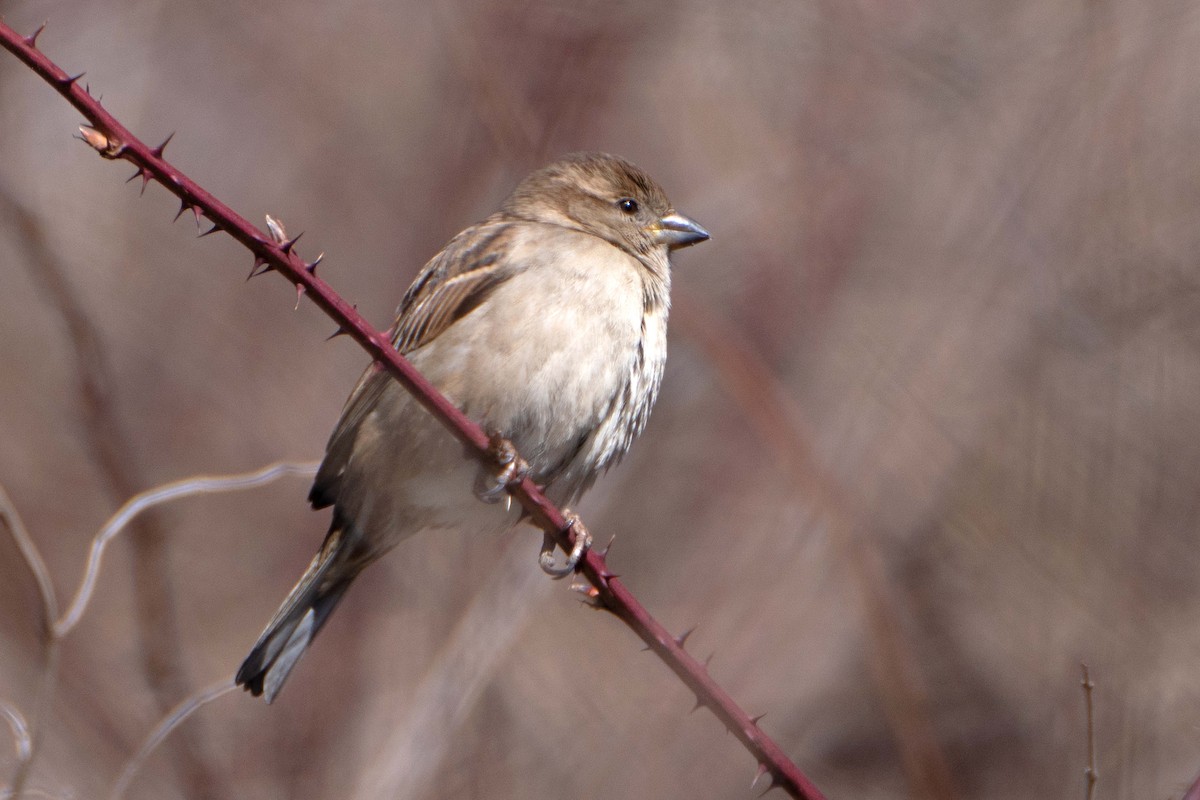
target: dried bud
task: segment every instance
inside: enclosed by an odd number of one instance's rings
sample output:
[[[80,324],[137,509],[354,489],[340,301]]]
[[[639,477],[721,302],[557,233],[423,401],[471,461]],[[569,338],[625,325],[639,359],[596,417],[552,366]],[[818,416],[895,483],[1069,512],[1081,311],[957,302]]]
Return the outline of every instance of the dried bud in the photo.
[[[266,222],[269,234],[277,245],[287,241],[287,237],[286,230],[282,221],[274,218],[266,214]]]
[[[119,156],[122,149],[121,143],[98,130],[89,126],[80,126],[78,130],[82,140],[106,158],[115,158]]]

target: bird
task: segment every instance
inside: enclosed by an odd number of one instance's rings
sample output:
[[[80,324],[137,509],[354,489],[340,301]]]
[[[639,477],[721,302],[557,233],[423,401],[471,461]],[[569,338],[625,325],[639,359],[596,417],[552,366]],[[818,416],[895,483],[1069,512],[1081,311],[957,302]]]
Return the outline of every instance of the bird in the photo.
[[[457,234],[423,268],[402,298],[391,333],[391,344],[502,447],[520,473],[481,466],[419,403],[375,364],[368,367],[349,396],[330,437],[308,498],[314,510],[333,506],[330,528],[319,550],[237,671],[236,684],[271,703],[359,571],[409,536],[428,529],[506,530],[519,522],[521,509],[498,503],[511,479],[528,475],[560,508],[574,502],[602,473],[619,461],[645,426],[658,393],[666,359],[672,252],[711,238],[702,225],[675,211],[663,189],[646,172],[617,155],[590,152],[570,154],[526,176],[492,215]],[[544,546],[542,567],[556,576],[573,569],[581,551],[578,546],[565,568],[552,569]]]

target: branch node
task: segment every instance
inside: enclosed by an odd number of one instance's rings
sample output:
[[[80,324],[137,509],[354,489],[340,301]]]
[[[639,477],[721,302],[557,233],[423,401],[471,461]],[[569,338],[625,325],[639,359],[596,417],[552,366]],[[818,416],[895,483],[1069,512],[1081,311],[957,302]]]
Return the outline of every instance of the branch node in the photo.
[[[124,145],[117,139],[89,126],[83,125],[78,128],[79,138],[99,153],[103,158],[110,159],[118,158],[124,151]]]

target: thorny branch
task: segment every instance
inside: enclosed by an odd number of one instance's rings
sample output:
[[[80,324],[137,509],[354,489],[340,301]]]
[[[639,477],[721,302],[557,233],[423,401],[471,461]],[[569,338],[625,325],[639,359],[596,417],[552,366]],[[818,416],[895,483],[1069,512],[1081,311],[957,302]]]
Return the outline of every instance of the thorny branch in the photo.
[[[0,22],[0,43],[54,88],[86,118],[92,127],[80,129],[85,141],[106,158],[127,160],[137,168],[132,179],[140,177],[143,188],[153,179],[180,199],[180,215],[190,210],[212,224],[208,232],[224,231],[253,253],[255,270],[279,272],[337,323],[340,331],[354,339],[483,462],[490,460],[489,437],[393,348],[385,334],[373,328],[357,311],[316,274],[317,262],[305,263],[294,250],[295,238],[278,244],[162,158],[167,141],[153,149],[134,136],[79,83],[80,75],[70,76],[36,48],[36,33],[26,39]],[[704,665],[684,650],[682,637],[676,638],[655,620],[608,568],[603,551],[591,550],[580,564],[580,571],[593,586],[587,591],[591,600],[623,620],[697,696],[697,705],[708,707],[760,762],[760,775],[769,774],[772,784],[803,800],[824,800],[822,794],[744,710],[712,679]],[[555,537],[561,547],[569,551],[574,541],[565,517],[527,477],[507,489],[525,509],[534,523]]]

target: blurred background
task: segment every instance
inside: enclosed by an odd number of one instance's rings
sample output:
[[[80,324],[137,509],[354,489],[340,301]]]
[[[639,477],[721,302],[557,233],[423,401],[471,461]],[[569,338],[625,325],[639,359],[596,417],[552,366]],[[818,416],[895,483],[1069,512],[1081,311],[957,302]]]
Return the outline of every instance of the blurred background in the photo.
[[[23,33],[49,20],[39,45],[150,144],[176,131],[167,158],[254,223],[279,216],[335,287],[382,327],[417,269],[456,231],[488,214],[525,173],[567,151],[598,148],[627,156],[661,181],[679,209],[711,229],[713,241],[677,255],[670,362],[647,434],[579,508],[599,541],[618,536],[608,562],[657,616],[711,662],[712,673],[832,799],[1080,797],[1089,738],[1079,663],[1091,666],[1099,797],[1179,798],[1200,770],[1200,556],[1195,545],[1200,498],[1200,224],[1200,7],[1187,2],[544,2],[6,2],[0,12]],[[81,118],[11,55],[0,57],[0,481],[44,554],[62,605],[75,591],[93,533],[129,494],[173,479],[317,457],[366,356],[322,315],[273,274],[245,283],[252,259],[223,235],[202,238],[165,189],[122,183],[133,168],[103,161],[72,136]],[[497,539],[462,533],[412,538],[363,576],[272,707],[238,692],[204,707],[147,760],[129,798],[753,798],[754,761],[624,628],[536,569],[539,533],[525,527]],[[164,508],[114,544],[87,615],[67,639],[31,787],[50,797],[101,797],[168,707],[231,675],[321,540],[329,518],[306,509],[307,480],[293,477],[251,492],[186,500]],[[0,698],[33,716],[42,661],[38,592],[8,537],[0,538]],[[16,750],[0,735],[0,775],[11,774]]]

